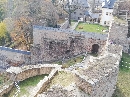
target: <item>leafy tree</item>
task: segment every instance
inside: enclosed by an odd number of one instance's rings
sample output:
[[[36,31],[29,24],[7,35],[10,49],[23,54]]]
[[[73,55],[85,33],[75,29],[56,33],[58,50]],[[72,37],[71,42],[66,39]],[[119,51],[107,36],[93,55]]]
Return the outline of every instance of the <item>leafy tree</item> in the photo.
[[[32,34],[33,30],[32,32],[33,28],[32,30],[32,25],[29,18],[21,17],[16,21],[15,20],[15,25],[14,29],[11,33],[11,35],[13,43],[15,43],[15,47],[19,48],[22,47],[21,49],[28,50],[30,50],[30,44],[32,44]]]
[[[7,31],[6,26],[7,25],[3,22],[1,22],[0,25],[0,45],[6,45],[6,43],[7,43],[11,40],[10,35]]]
[[[6,8],[6,2],[7,4],[6,0],[0,0],[0,21],[1,21],[5,18]]]
[[[77,9],[78,9],[79,4],[80,5],[78,1],[79,0],[75,0],[73,4],[71,4],[70,0],[54,0],[53,3],[56,7],[59,7],[60,6],[68,15],[69,24],[71,25],[71,13],[72,13]]]

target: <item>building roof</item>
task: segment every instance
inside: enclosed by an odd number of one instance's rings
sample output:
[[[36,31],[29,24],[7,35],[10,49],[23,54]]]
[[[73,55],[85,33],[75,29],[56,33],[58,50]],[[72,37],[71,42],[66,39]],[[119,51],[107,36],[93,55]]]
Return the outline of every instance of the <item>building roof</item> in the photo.
[[[113,9],[114,5],[114,4],[116,0],[105,0],[104,4],[102,8],[104,8]]]
[[[71,5],[75,5],[83,7],[87,7],[88,9],[89,5],[87,0],[69,0],[70,4]]]
[[[85,12],[86,17],[87,16],[90,16],[90,14],[88,10]]]

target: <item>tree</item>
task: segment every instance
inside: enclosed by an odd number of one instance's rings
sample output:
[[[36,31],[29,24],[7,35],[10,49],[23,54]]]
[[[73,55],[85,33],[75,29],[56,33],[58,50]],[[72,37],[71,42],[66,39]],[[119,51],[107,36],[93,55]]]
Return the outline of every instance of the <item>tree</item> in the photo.
[[[52,3],[51,1],[47,0],[39,0],[37,1],[33,0],[30,4],[30,16],[34,18],[33,22],[34,24],[40,22],[38,23],[45,26],[49,26],[54,27],[57,25],[57,22],[59,18],[55,8]]]
[[[7,31],[6,26],[7,25],[3,22],[1,22],[0,25],[0,45],[2,45],[2,46],[7,44],[5,43],[7,43],[11,40],[10,35]]]
[[[31,26],[32,26],[32,25],[29,18],[21,17],[16,21],[15,20],[15,25],[14,29],[11,33],[13,43],[15,43],[15,47],[20,48],[26,50],[30,50],[30,46],[32,43],[33,30]]]
[[[10,34],[12,39],[12,45],[10,47],[21,49],[28,50],[30,50],[30,44],[32,44],[33,34],[33,25],[47,26],[56,27],[58,19],[58,16],[55,8],[50,0],[6,0],[8,1],[7,4],[8,8],[7,9],[7,17],[9,17],[4,20],[5,24],[6,22],[7,27],[7,31],[11,33]]]
[[[6,0],[0,0],[0,21],[1,21],[5,18],[6,10]]]
[[[64,11],[68,14],[68,20],[69,20],[69,23],[71,25],[71,13],[74,12],[75,10],[78,9],[78,5],[81,5],[79,3],[78,0],[73,1],[73,5],[72,2],[70,2],[70,0],[62,0],[62,1],[57,1],[57,0],[55,0],[55,3],[54,4],[55,4],[55,6],[61,6]],[[54,2],[54,1],[53,2]]]
[[[121,1],[123,0],[119,0],[115,3],[113,15],[120,17],[119,15],[123,15],[126,14],[126,11],[129,16],[130,14],[130,0],[125,0]]]

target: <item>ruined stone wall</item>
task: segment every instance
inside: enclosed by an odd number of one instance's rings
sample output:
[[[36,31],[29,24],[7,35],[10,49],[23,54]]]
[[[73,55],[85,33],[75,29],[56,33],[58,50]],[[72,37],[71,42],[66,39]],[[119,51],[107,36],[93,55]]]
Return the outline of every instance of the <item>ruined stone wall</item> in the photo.
[[[28,51],[24,51],[10,48],[6,47],[0,46],[0,55],[1,55],[4,57],[0,59],[3,60],[7,62],[9,64],[15,65],[16,63],[16,65],[19,64],[30,64],[30,57],[31,53]]]
[[[37,75],[48,74],[50,75],[45,79],[43,79],[40,83],[39,81],[40,87],[39,84],[36,88],[37,90],[34,89],[34,91],[31,96],[32,97],[34,97],[38,93],[42,90],[40,89],[45,89],[48,84],[45,83],[49,83],[49,82],[61,67],[60,65],[54,64],[40,64],[42,65],[38,64],[40,65],[31,65],[20,67],[11,67],[6,70],[6,71],[8,75],[9,77],[10,75],[10,81],[5,83],[1,86],[0,87],[0,97],[5,94],[6,94],[12,89],[14,85],[14,81],[22,81],[26,79]]]
[[[112,43],[117,44],[123,46],[123,51],[126,53],[128,53],[129,45],[127,36],[128,32],[128,25],[126,24],[116,23],[113,21],[112,25],[110,27],[109,38]]]
[[[0,97],[1,97],[5,94],[7,93],[13,88],[14,84],[13,82],[11,83],[7,83],[9,84],[5,83],[7,85],[3,85],[3,87],[0,87]]]
[[[50,65],[52,64],[40,64],[42,65],[38,64],[40,65],[31,65],[20,67],[11,67],[6,70],[9,75],[13,75],[12,74],[14,75],[14,79],[12,80],[17,81],[22,81],[28,78],[38,75],[46,74],[50,74],[50,73],[52,70],[53,69],[57,67],[57,68],[61,66],[60,65],[54,64]]]
[[[60,68],[55,68],[57,69],[53,69],[50,73],[48,77],[47,76],[37,84],[37,86],[33,89],[32,94],[28,97],[37,97],[38,94],[46,90],[48,86],[48,83],[49,85],[52,79],[58,72],[58,69]]]
[[[90,53],[92,49],[92,45],[94,44],[98,44],[99,46],[99,52],[101,52],[103,47],[106,43],[107,38],[107,34],[101,34],[86,32],[78,32],[70,30],[61,29],[46,27],[38,26],[34,26],[33,37],[33,41],[34,43],[31,49],[31,61],[33,64],[40,63],[47,61],[53,61],[58,59],[62,59],[66,58],[80,54],[88,52],[89,53]]]
[[[83,90],[91,96],[89,97],[111,97],[114,92],[116,86],[117,78],[119,70],[119,64],[122,54],[122,47],[120,46],[112,45],[107,46],[109,47],[108,52],[106,49],[106,51],[103,55],[96,58],[92,57],[88,62],[89,66],[85,69],[81,71],[76,73],[76,80],[77,80],[76,82],[77,86]]]

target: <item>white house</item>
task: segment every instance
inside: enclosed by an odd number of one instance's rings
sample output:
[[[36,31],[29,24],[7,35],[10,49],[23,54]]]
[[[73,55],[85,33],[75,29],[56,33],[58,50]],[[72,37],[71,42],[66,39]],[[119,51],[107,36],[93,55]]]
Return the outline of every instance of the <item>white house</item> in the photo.
[[[100,24],[104,26],[110,26],[111,22],[113,18],[113,14],[112,16],[114,4],[116,0],[105,0],[105,1],[102,8],[102,13],[101,17]]]

